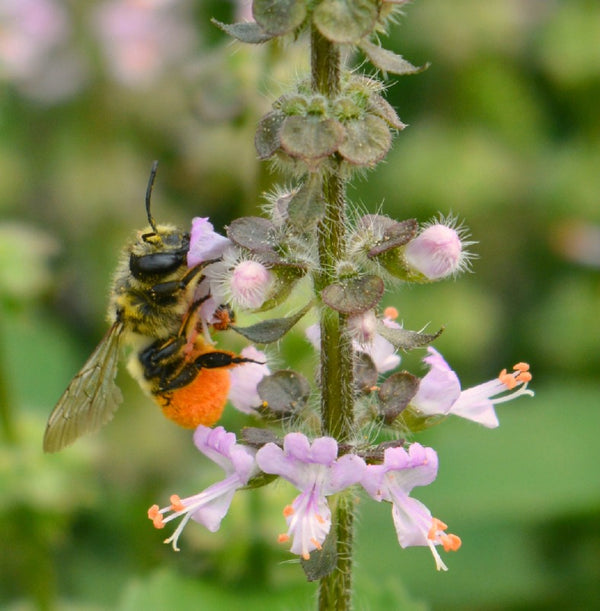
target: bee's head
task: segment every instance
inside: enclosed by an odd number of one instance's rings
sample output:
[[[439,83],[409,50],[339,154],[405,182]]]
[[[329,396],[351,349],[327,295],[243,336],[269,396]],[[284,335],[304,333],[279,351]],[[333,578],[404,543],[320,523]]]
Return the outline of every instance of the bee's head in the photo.
[[[186,258],[189,247],[189,234],[172,225],[157,225],[151,213],[151,195],[157,170],[158,162],[154,161],[147,187],[145,201],[149,227],[138,233],[137,239],[132,245],[130,251],[130,269],[133,276],[141,280],[159,277],[164,277],[170,274],[186,263]]]

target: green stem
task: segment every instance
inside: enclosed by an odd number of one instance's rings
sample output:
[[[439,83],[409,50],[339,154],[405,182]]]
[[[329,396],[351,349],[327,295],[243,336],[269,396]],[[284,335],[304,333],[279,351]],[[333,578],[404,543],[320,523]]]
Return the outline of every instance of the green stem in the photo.
[[[337,503],[332,512],[333,519],[332,528],[337,536],[337,554],[336,565],[333,572],[320,581],[318,611],[347,611],[351,609],[352,597],[352,555],[354,512],[352,496],[342,493],[339,498]]]
[[[347,317],[323,305],[320,320],[321,342],[322,432],[342,442],[347,441],[352,434],[353,416],[353,352],[347,328],[348,322]],[[348,611],[351,606],[352,551],[354,518],[352,500],[341,493],[332,509],[332,535],[336,535],[337,547],[336,563],[332,572],[321,580],[319,592],[319,611]],[[316,281],[316,289],[320,290],[335,280],[337,263],[346,258],[346,201],[344,181],[335,169],[323,175],[323,195],[326,208],[324,219],[319,228],[319,251],[320,273]],[[340,88],[341,61],[339,47],[322,36],[314,27],[311,32],[311,72],[313,89],[328,97],[335,96]]]

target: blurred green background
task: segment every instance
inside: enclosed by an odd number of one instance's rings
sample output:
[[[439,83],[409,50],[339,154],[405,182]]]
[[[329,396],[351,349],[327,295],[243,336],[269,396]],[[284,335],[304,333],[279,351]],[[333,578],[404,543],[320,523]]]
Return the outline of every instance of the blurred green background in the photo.
[[[278,178],[256,160],[252,139],[257,120],[283,88],[306,69],[304,44],[247,48],[231,42],[208,21],[212,16],[229,23],[244,13],[243,3],[191,0],[115,1],[1,0],[0,5],[0,529],[0,609],[139,610],[228,608],[304,610],[314,608],[315,585],[305,583],[301,569],[275,541],[284,524],[280,511],[294,492],[280,483],[253,493],[239,493],[218,534],[190,523],[175,554],[144,516],[149,504],[165,504],[172,491],[187,497],[222,476],[191,447],[190,434],[167,423],[123,371],[118,375],[126,402],[110,426],[57,455],[42,455],[41,440],[48,412],[104,332],[107,289],[120,247],[144,223],[143,196],[152,159],[161,160],[153,202],[155,218],[187,225],[192,216],[210,216],[218,229],[242,214],[257,214],[264,193]],[[600,170],[600,4],[595,0],[510,0],[499,2],[420,0],[411,5],[384,43],[417,65],[432,62],[422,75],[390,80],[389,99],[410,128],[399,135],[385,163],[352,184],[348,194],[355,204],[400,218],[454,214],[469,227],[477,255],[472,273],[451,282],[403,289],[387,297],[410,329],[447,327],[437,344],[467,387],[492,377],[503,367],[524,359],[532,364],[536,397],[498,407],[501,427],[492,431],[454,419],[415,438],[440,452],[440,473],[434,485],[413,492],[464,541],[460,552],[445,556],[450,572],[437,574],[428,549],[399,549],[388,506],[362,500],[357,534],[356,609],[534,610],[600,607]],[[311,374],[315,361],[302,337],[286,340],[276,360]],[[248,421],[229,411],[223,423],[234,430]],[[418,354],[405,358],[407,368],[419,374]]]

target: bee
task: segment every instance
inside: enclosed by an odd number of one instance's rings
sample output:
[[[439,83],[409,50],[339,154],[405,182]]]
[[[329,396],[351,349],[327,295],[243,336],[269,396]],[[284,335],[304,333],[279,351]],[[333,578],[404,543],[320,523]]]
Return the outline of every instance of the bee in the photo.
[[[158,164],[154,161],[146,191],[145,204],[149,226],[138,232],[135,239],[124,248],[113,279],[108,310],[109,329],[83,366],[69,384],[49,416],[43,440],[44,452],[57,452],[83,435],[95,432],[112,418],[122,400],[122,395],[115,382],[121,344],[126,343],[132,348],[127,367],[131,374],[162,409],[164,415],[185,428],[194,428],[200,424],[211,426],[219,419],[227,399],[230,383],[228,369],[238,364],[252,361],[230,352],[214,349],[200,315],[200,307],[210,296],[202,271],[212,260],[188,268],[187,256],[191,236],[173,225],[156,223],[150,209],[151,195]],[[221,329],[226,327],[233,313],[222,306],[217,312],[218,321],[213,327]]]

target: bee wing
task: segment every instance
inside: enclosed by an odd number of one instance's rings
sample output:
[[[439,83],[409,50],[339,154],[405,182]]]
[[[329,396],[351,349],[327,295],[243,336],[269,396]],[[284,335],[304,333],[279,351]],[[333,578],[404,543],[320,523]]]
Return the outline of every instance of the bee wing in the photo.
[[[115,322],[92,353],[82,368],[69,384],[50,415],[44,436],[43,445],[44,452],[56,452],[75,441],[80,436],[97,430],[111,419],[122,400],[121,392],[115,383],[119,354],[119,347],[123,326],[121,322]]]

